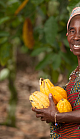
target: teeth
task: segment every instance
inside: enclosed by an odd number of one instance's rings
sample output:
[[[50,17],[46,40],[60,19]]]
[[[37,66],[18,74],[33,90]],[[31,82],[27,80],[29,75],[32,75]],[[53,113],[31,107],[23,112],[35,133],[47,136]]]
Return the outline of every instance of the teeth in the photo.
[[[74,47],[80,47],[80,45],[74,45]]]

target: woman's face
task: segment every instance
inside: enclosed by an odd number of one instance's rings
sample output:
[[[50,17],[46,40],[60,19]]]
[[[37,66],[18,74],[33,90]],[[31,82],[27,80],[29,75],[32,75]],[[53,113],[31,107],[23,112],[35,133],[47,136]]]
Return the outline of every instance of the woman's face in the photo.
[[[80,56],[80,15],[76,15],[78,16],[73,17],[70,24],[68,31],[67,39],[69,43],[70,48],[71,48],[74,55],[79,56]]]

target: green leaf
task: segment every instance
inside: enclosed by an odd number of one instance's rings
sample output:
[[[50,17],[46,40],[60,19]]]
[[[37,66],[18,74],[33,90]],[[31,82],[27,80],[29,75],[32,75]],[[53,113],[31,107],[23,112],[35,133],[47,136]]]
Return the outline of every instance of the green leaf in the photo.
[[[36,67],[37,70],[40,70],[44,68],[49,64],[51,63],[53,53],[49,53],[51,54],[47,54],[41,62],[39,62],[39,63]]]
[[[54,54],[52,58],[53,59],[52,66],[53,64],[53,69],[56,70],[58,69],[61,63],[61,58],[59,54]]]
[[[6,65],[8,60],[10,59],[11,53],[11,46],[7,44],[3,44],[5,45],[0,46],[0,62],[2,66]]]
[[[4,2],[1,0],[0,1],[0,5],[4,7],[5,9],[6,7],[5,2]]]
[[[59,10],[58,5],[59,7],[59,2],[55,0],[56,1],[49,1],[48,6],[48,14],[49,16],[56,15],[59,13],[58,8]]]
[[[31,56],[36,56],[42,52],[46,51],[48,48],[44,47],[39,47],[35,49],[34,49],[32,53],[31,52]]]
[[[36,10],[36,6],[32,4],[34,3],[31,3],[31,0],[29,0],[27,4],[23,9],[21,12],[25,15],[22,17],[26,17],[25,18],[30,16],[31,14],[32,16],[32,20],[34,20]],[[32,13],[33,13],[33,14],[32,15]]]
[[[8,3],[7,11],[7,15],[11,15],[12,18],[13,16],[13,15],[18,7],[19,7],[20,3],[19,1],[15,1],[11,0],[12,1],[8,1],[7,5]]]
[[[22,46],[20,50],[21,50],[22,53],[27,53],[28,52],[28,48],[24,46]]]
[[[62,52],[60,52],[61,57],[63,58],[66,63],[70,64],[70,59],[69,59],[67,54]]]
[[[37,11],[41,16],[43,19],[46,19],[46,15],[45,15],[40,7],[37,7]]]
[[[1,37],[0,40],[0,45],[1,45],[8,41],[8,38],[6,37]]]
[[[59,75],[59,72],[57,70],[53,70],[52,73],[51,77],[53,82],[53,83],[57,83]]]
[[[69,44],[67,40],[68,39],[64,39],[63,41],[66,46],[66,47],[70,48]]]
[[[48,44],[53,45],[53,43],[57,34],[58,28],[57,22],[56,21],[54,17],[50,17],[46,22],[44,26],[45,38],[47,43],[50,43]]]
[[[69,3],[69,5],[67,7],[68,10],[70,14],[71,14],[71,13],[73,9],[74,8],[80,6],[80,4],[79,0],[71,0]]]
[[[45,0],[31,0],[31,2],[37,6],[43,2]]]
[[[8,5],[12,5],[14,3],[19,3],[19,0],[8,0]]]
[[[8,37],[10,35],[9,32],[4,31],[0,31],[0,37]]]
[[[0,19],[0,25],[9,20],[11,18],[7,16]]]
[[[6,69],[1,70],[0,75],[0,81],[2,81],[6,79],[7,77],[8,79],[9,73],[9,69],[5,68]]]

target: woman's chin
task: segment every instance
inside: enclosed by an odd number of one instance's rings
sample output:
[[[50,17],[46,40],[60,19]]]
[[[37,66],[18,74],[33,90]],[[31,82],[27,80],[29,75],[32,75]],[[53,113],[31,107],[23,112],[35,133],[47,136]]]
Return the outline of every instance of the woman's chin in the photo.
[[[77,56],[80,56],[80,51],[77,52],[77,51],[74,52],[73,50],[73,54]]]

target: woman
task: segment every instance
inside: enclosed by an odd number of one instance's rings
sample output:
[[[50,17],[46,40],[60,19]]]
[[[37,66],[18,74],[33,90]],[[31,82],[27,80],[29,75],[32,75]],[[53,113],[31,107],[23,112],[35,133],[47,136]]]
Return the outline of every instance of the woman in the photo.
[[[50,138],[53,139],[59,138],[68,139],[77,138],[75,139],[80,139],[80,7],[75,7],[77,8],[74,8],[68,21],[67,28],[67,39],[69,43],[70,47],[70,49],[73,53],[73,54],[77,56],[78,60],[78,67],[72,72],[70,76],[69,81],[66,85],[65,88],[67,92],[69,102],[71,103],[73,110],[72,112],[59,113],[55,107],[55,105],[53,101],[52,94],[49,94],[49,96],[50,106],[48,108],[40,109],[32,108],[33,111],[36,112],[36,117],[38,118],[42,117],[41,118],[42,121],[46,121],[47,123],[51,122],[52,123],[50,129]],[[57,124],[58,122],[58,126]]]

